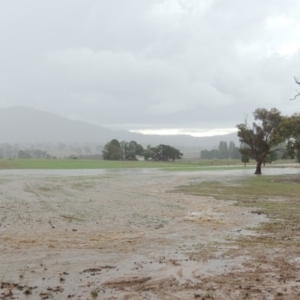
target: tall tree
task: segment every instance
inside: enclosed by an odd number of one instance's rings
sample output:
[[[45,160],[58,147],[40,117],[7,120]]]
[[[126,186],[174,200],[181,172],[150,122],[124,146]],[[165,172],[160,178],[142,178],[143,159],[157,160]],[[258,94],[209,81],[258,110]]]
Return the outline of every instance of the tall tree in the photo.
[[[138,155],[142,155],[144,151],[143,146],[139,144],[135,141],[127,142],[123,141],[120,143],[123,153],[123,158],[126,160],[137,160],[136,156]]]
[[[222,159],[228,159],[229,155],[228,146],[226,141],[221,141],[219,144],[218,151],[219,149],[219,158]]]
[[[123,154],[120,143],[115,139],[113,139],[105,145],[103,151],[102,149],[103,159],[106,160],[122,160],[123,156]]]
[[[232,140],[231,142],[230,140],[228,149],[230,152],[233,151],[235,147],[236,147],[234,142]]]
[[[253,115],[256,122],[253,122],[252,127],[248,124],[247,120],[243,123],[237,125],[238,131],[238,136],[242,146],[241,146],[240,150],[241,154],[253,159],[257,162],[255,174],[261,174],[261,167],[267,155],[282,149],[274,148],[286,139],[285,135],[280,134],[280,126],[283,120],[280,112],[275,108],[268,110],[263,108],[259,108],[254,111]]]

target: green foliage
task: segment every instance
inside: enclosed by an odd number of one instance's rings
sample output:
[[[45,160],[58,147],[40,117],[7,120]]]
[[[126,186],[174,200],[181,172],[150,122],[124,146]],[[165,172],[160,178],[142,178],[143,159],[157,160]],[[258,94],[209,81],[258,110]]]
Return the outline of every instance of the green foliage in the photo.
[[[278,154],[275,152],[271,152],[271,153],[267,155],[264,161],[264,163],[269,163],[271,164],[272,162],[277,160],[278,158]]]
[[[123,154],[120,143],[115,139],[113,139],[105,145],[103,151],[102,149],[103,159],[106,160],[122,160],[123,156]]]
[[[103,151],[102,149],[103,159],[106,160],[137,160],[136,156],[138,155],[142,155],[144,151],[143,146],[134,141],[129,142],[123,141],[119,143],[118,140],[114,139],[113,140],[105,145]]]
[[[136,156],[139,155],[143,155],[144,150],[142,145],[139,144],[135,141],[127,142],[123,141],[121,143],[120,142],[123,153],[123,159],[128,160],[137,160]]]
[[[151,157],[153,160],[162,161],[168,161],[169,159],[173,159],[171,160],[175,161],[175,159],[181,159],[181,158],[183,155],[179,150],[171,146],[161,144],[157,146],[150,149],[152,153],[151,152]]]
[[[254,111],[253,115],[256,122],[253,122],[252,127],[250,127],[246,120],[245,122],[237,125],[238,131],[238,136],[242,145],[240,149],[241,154],[253,159],[257,162],[257,166],[255,174],[261,174],[261,166],[265,159],[267,155],[279,150],[274,147],[283,142],[286,138],[280,131],[283,118],[280,112],[275,108],[273,108],[269,111],[263,108],[259,108]]]
[[[97,289],[93,289],[90,294],[92,294],[90,295],[94,298],[97,298],[99,293],[99,290]]]

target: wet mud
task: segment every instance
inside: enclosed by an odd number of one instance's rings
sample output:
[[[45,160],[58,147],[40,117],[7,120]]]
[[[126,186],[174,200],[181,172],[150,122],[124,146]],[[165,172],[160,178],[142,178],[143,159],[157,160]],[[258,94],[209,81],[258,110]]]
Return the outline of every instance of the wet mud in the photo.
[[[195,299],[296,299],[300,285],[300,276],[296,275],[300,268],[300,258],[275,249],[259,250],[263,245],[258,245],[253,252],[234,241],[243,236],[250,240],[258,234],[253,229],[258,223],[268,221],[264,215],[253,214],[251,209],[239,207],[228,201],[216,200],[212,197],[199,197],[177,193],[169,193],[177,186],[220,177],[227,179],[226,173],[194,173],[140,172],[136,173],[76,174],[72,176],[44,172],[35,174],[9,173],[0,173],[0,299]],[[292,273],[283,271],[293,269]]]

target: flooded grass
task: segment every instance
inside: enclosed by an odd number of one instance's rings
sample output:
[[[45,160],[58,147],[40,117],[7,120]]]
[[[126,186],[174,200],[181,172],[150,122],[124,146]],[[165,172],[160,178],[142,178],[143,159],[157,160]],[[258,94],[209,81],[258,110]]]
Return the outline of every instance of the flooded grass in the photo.
[[[180,171],[184,172],[203,171],[219,171],[228,170],[226,171],[233,170],[239,170],[244,169],[242,170],[253,169],[254,167],[254,165],[245,167],[240,164],[240,165],[231,166],[223,165],[215,166],[217,165],[207,166],[197,166],[193,165],[189,166],[179,166],[164,168],[162,168],[162,170],[170,172],[180,172]]]
[[[208,167],[223,166],[238,165],[242,166],[241,160],[209,160],[193,161],[181,160],[164,162],[148,161],[118,161],[96,160],[85,160],[63,159],[23,159],[0,159],[0,169],[100,169],[127,168],[186,168],[187,170],[195,168]]]
[[[94,160],[74,160],[60,159],[54,160],[40,159],[33,159],[21,160],[15,159],[17,160],[0,160],[0,169],[99,169],[132,168],[155,168],[168,167],[177,163],[165,162],[158,162],[136,161],[116,161]]]
[[[126,169],[153,168],[157,168],[166,170],[179,171],[188,171],[206,169],[212,167],[220,166],[227,167],[229,164],[221,161],[209,163],[208,162],[200,164],[197,162],[175,161],[164,162],[146,161],[117,161],[95,160],[75,160],[59,159],[55,160],[39,159],[33,159],[21,160],[18,159],[14,160],[0,160],[0,169],[64,169],[68,170],[77,169]],[[231,164],[243,166],[241,162],[237,160],[232,160]]]
[[[256,228],[257,232],[264,233],[263,237],[255,237],[247,238],[243,237],[243,244],[247,240],[248,245],[260,243],[272,246],[281,244],[285,247],[289,247],[289,243],[294,246],[295,242],[300,243],[299,233],[300,229],[300,175],[280,175],[278,176],[259,176],[238,180],[223,180],[207,181],[187,186],[181,186],[175,191],[193,195],[204,196],[210,196],[216,199],[234,201],[234,205],[252,208],[251,212],[253,213],[266,215],[271,221],[262,224]]]

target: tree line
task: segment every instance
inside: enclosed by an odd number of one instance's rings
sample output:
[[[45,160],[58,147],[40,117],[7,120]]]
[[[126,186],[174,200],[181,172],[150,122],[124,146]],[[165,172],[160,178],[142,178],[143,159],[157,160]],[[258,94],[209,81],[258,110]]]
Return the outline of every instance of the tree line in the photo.
[[[206,150],[201,150],[200,154],[200,158],[203,159],[209,160],[222,159],[236,159],[241,160],[244,164],[249,163],[251,157],[249,157],[249,153],[246,152],[242,150],[242,154],[241,152],[241,148],[236,146],[234,142],[230,140],[229,144],[225,141],[221,141],[219,144],[218,149]],[[270,164],[274,161],[285,158],[292,158],[291,156],[286,153],[280,152],[270,151],[270,152],[265,158],[263,161],[263,164],[270,163]],[[281,149],[284,149],[287,145],[283,143],[283,144],[279,145]]]
[[[105,145],[102,151],[102,155],[104,160],[137,160],[139,156],[143,156],[145,160],[166,161],[180,159],[183,155],[179,150],[169,145],[165,145],[161,144],[155,147],[148,145],[145,150],[142,145],[138,144],[136,141],[132,141],[128,142],[124,141],[119,142],[117,139],[113,139]]]
[[[207,160],[214,159],[241,159],[241,154],[239,151],[239,147],[236,147],[235,143],[232,141],[229,142],[229,146],[226,141],[221,141],[219,144],[218,149],[206,150],[201,150],[200,155],[201,159],[209,159]]]

